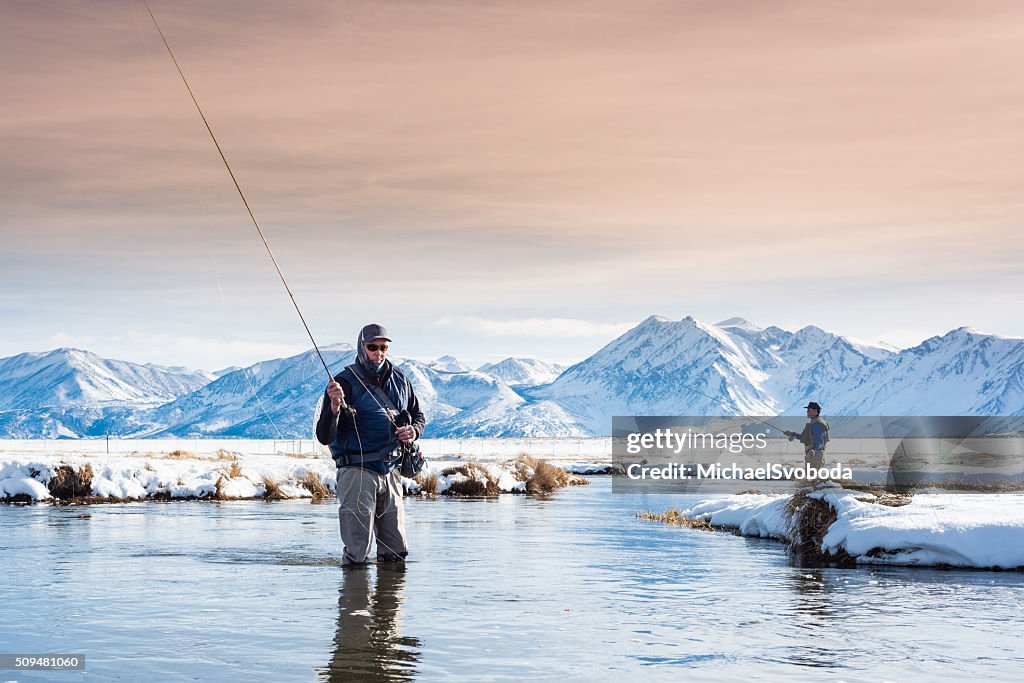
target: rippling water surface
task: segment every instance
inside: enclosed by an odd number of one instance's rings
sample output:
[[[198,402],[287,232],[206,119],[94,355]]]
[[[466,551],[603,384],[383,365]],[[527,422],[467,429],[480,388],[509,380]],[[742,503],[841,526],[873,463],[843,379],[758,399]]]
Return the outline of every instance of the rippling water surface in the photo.
[[[1024,575],[1016,573],[898,569],[812,570],[790,567],[779,543],[669,527],[633,518],[635,511],[683,505],[684,497],[612,495],[608,479],[597,478],[592,485],[561,491],[546,500],[511,495],[489,500],[408,500],[407,505],[412,552],[407,566],[341,570],[335,505],[304,502],[154,503],[127,505],[0,507],[0,653],[84,653],[86,672],[0,672],[0,680],[278,680],[282,681],[552,679],[733,680],[754,677],[764,680],[994,679],[1019,681],[1024,667],[1020,635],[1024,606]]]

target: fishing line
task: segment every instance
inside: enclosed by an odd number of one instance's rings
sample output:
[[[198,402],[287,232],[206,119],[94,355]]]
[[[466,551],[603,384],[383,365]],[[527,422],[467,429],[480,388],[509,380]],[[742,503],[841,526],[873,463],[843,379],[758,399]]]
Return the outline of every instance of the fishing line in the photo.
[[[212,231],[206,206],[200,186],[193,174],[193,187],[202,218],[203,232],[210,245],[210,254],[213,262],[218,291],[222,307],[226,314],[229,310],[224,293],[220,274],[219,263],[217,259],[215,245],[211,237]],[[251,394],[258,404],[262,412],[277,434],[279,439],[285,439],[283,434],[269,413],[255,389],[253,382],[246,368],[242,368],[241,371]],[[136,8],[136,3],[131,3],[133,19],[145,46],[150,66],[155,74],[157,70],[154,56],[147,36],[140,22]],[[183,150],[179,145],[179,152]]]
[[[725,407],[731,409],[736,406],[729,406],[722,400],[710,395],[704,393],[698,390],[691,385],[683,382],[677,382],[678,385],[688,389]],[[752,415],[742,415],[741,417],[754,419],[783,433],[787,431],[780,428],[764,420]]]
[[[224,164],[235,187],[264,245],[287,292],[318,357],[329,377],[329,381],[333,381],[333,376],[313,336],[302,312],[275,256],[256,218],[216,137],[183,72],[147,0],[142,0],[175,66]]]
[[[334,377],[317,344],[280,266],[244,194],[230,165],[169,44],[147,0],[142,0],[172,61],[212,140],[263,244],[274,265],[278,275],[287,292],[330,382],[335,382]],[[397,424],[391,413],[376,397],[369,389],[357,373],[353,373],[357,380],[388,417],[389,421],[397,428]],[[362,461],[364,454],[354,415],[353,423]],[[400,555],[377,537],[377,542],[395,555]],[[371,532],[361,520],[357,518],[364,528]],[[360,479],[360,494],[362,490],[362,483]],[[386,510],[377,516],[386,514]],[[340,418],[341,411],[335,418]]]

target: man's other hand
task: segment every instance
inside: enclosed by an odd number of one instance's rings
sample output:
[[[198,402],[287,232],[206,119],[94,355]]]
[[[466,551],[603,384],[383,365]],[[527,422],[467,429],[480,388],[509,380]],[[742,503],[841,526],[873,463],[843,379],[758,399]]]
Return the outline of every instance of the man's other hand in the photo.
[[[396,434],[399,440],[403,443],[411,443],[415,438],[415,429],[411,426],[403,426],[401,427],[397,427]]]

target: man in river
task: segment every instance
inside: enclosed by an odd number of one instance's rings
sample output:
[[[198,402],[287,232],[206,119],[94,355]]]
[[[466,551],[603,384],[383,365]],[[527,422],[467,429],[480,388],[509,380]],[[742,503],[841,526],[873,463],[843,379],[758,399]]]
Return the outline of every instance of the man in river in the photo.
[[[790,431],[784,432],[791,442],[798,438],[805,447],[805,465],[818,469],[824,467],[824,451],[829,439],[829,424],[820,417],[821,406],[815,402],[810,402],[806,407],[807,415],[809,421],[805,426],[801,434]]]
[[[378,561],[402,561],[408,554],[404,514],[403,491],[399,469],[403,444],[410,444],[422,435],[425,419],[408,378],[386,358],[391,340],[383,325],[371,324],[362,328],[358,337],[356,361],[337,374],[327,387],[316,429],[317,441],[329,446],[337,466],[337,487],[340,533],[344,547],[342,564],[362,566],[367,560],[375,536]]]

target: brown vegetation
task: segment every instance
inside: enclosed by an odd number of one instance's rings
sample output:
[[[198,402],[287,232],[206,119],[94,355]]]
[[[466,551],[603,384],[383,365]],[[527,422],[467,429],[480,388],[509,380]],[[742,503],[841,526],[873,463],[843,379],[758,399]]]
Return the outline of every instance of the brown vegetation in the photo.
[[[61,465],[57,467],[54,475],[48,483],[48,490],[53,497],[59,500],[68,500],[88,496],[91,491],[91,485],[94,474],[91,465],[87,463],[76,470],[71,465]]]
[[[288,497],[281,491],[280,484],[265,474],[262,478],[262,482],[265,488],[264,499],[269,501],[272,500],[282,500]]]
[[[166,459],[196,459],[199,457],[194,453],[180,449],[172,451],[166,455]]]
[[[442,471],[442,475],[449,476],[460,474],[466,477],[464,480],[453,482],[444,493],[447,495],[473,497],[490,496],[499,495],[501,491],[496,482],[486,470],[473,461],[465,464],[448,468]]]
[[[511,462],[515,476],[518,480],[526,482],[526,492],[533,495],[542,495],[562,487],[576,485],[584,485],[590,483],[587,479],[569,473],[558,467],[522,452]]]
[[[232,461],[230,465],[222,467],[221,470],[227,478],[231,479],[243,476],[242,475],[242,471],[240,466],[237,461]]]
[[[319,499],[326,498],[332,495],[331,491],[323,482],[320,476],[315,472],[311,470],[307,470],[300,483],[305,488],[311,492],[313,499]]]
[[[705,531],[713,531],[717,529],[707,520],[701,517],[689,518],[682,515],[681,511],[674,509],[669,509],[662,513],[655,513],[646,511],[638,512],[636,515],[638,518],[662,522],[667,524],[680,526]]]
[[[437,495],[438,477],[436,474],[428,472],[424,470],[417,474],[414,479],[423,494],[433,496]]]
[[[542,461],[537,463],[532,476],[526,480],[526,489],[528,493],[535,495],[549,493],[554,490],[567,486],[589,484],[588,480],[569,473],[560,468]]]
[[[804,567],[827,566],[852,567],[856,565],[856,559],[840,548],[835,555],[828,551],[822,551],[822,541],[829,528],[837,519],[837,513],[825,500],[807,497],[814,489],[808,488],[795,493],[787,502],[787,511],[790,516],[790,538],[786,546],[795,565]]]

